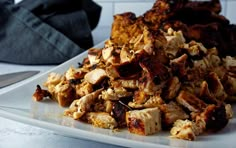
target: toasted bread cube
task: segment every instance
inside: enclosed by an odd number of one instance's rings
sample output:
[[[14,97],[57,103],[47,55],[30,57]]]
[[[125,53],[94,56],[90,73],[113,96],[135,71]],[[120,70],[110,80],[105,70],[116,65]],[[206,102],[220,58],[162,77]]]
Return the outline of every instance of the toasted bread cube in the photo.
[[[93,126],[103,128],[109,129],[113,129],[117,127],[117,123],[115,119],[108,113],[104,112],[90,112],[86,114],[86,115],[88,122],[89,124],[90,122]]]
[[[195,140],[197,135],[196,136],[195,132],[196,134],[198,129],[197,126],[194,122],[187,120],[177,120],[174,124],[174,125],[170,131],[172,137],[173,137],[181,139],[188,140],[192,141]]]
[[[156,133],[161,130],[161,115],[160,110],[156,107],[154,108],[148,108],[141,110],[135,110],[126,112],[126,121],[129,132],[136,134],[143,135],[150,135]]]
[[[60,83],[55,86],[54,98],[58,103],[60,106],[64,107],[68,106],[74,101],[75,97],[75,93],[73,87],[69,84],[62,81]]]
[[[176,103],[172,101],[170,103],[166,104],[164,104],[160,105],[160,109],[162,112],[162,124],[163,124],[162,128],[167,128],[171,127],[176,120],[181,119],[185,119],[189,118],[189,115]]]
[[[85,74],[84,78],[85,80],[86,81],[94,85],[97,84],[103,80],[106,76],[106,72],[105,70],[100,68],[97,68]]]
[[[225,107],[225,108],[227,119],[232,119],[233,117],[234,112],[233,111],[232,106],[230,104],[226,104]]]

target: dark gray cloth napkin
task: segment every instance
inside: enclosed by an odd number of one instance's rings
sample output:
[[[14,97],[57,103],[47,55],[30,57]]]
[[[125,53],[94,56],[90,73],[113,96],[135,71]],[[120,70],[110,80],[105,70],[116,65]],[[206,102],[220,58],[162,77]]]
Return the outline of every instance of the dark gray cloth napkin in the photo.
[[[101,7],[91,0],[24,0],[16,5],[14,2],[9,0],[1,0],[0,3],[0,61],[5,62],[21,64],[56,64],[61,63],[77,55],[93,45],[91,30],[95,28],[99,20],[101,11]]]

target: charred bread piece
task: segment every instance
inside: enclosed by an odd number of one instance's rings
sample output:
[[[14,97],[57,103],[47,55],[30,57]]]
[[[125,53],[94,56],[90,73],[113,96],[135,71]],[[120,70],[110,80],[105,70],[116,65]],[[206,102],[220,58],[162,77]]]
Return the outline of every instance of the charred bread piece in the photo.
[[[160,111],[157,107],[155,108],[150,108],[139,110],[134,110],[126,112],[126,119],[128,130],[132,133],[142,135],[149,135],[154,134],[160,131],[161,129],[161,115]]]

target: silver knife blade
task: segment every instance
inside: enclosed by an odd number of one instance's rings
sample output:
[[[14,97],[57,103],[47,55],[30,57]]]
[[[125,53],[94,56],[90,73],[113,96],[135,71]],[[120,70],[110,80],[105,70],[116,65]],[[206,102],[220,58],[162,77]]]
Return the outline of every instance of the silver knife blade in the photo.
[[[2,88],[10,85],[21,81],[30,77],[40,72],[41,71],[23,71],[21,72],[17,72],[6,74],[0,75],[0,88]]]

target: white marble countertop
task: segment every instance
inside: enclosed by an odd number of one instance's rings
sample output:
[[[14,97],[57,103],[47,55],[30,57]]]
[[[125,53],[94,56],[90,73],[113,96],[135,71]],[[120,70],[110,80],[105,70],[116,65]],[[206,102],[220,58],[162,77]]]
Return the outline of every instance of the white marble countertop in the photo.
[[[74,138],[67,137],[56,133],[52,131],[29,125],[17,122],[1,117],[0,118],[0,148],[29,148],[33,147],[36,148],[42,148],[46,147],[51,148],[76,148],[80,147],[81,148],[94,147],[98,148],[111,147],[116,147],[118,146],[109,145],[92,141],[88,141]],[[14,64],[0,63],[0,74],[2,74],[19,71],[30,70],[40,70],[40,73],[46,72],[48,70],[56,66],[57,65],[46,65],[42,66],[26,65],[18,65]],[[94,43],[96,44],[109,37],[109,28],[105,27],[99,27],[93,31]],[[24,83],[26,80],[19,82],[10,86],[0,89],[0,94],[14,88],[21,83]],[[104,32],[108,32],[105,35]]]

